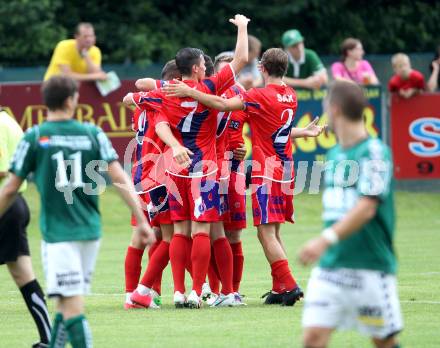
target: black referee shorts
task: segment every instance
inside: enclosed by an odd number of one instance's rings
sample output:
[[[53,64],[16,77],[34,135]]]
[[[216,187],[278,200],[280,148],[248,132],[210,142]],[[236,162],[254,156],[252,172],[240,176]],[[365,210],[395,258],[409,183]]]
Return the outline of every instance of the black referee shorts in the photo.
[[[30,255],[26,231],[26,227],[29,225],[30,215],[29,210],[26,202],[22,196],[18,195],[15,201],[12,205],[0,219],[0,265],[9,262],[15,262],[20,255]]]

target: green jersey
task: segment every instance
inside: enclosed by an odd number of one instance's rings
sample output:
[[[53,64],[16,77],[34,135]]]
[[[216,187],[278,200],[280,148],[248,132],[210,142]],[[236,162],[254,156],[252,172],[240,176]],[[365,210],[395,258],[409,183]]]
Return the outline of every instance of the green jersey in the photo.
[[[395,220],[393,196],[392,162],[390,150],[381,140],[369,138],[352,147],[344,149],[338,144],[327,153],[327,166],[325,176],[325,189],[323,195],[323,219],[326,228],[344,217],[356,204],[362,196],[376,197],[379,202],[376,215],[358,231],[329,248],[320,260],[320,266],[324,268],[348,268],[374,270],[395,274],[397,265],[393,247],[394,228]]]
[[[314,75],[326,69],[316,52],[310,49],[305,48],[304,51],[304,55],[299,61],[295,61],[295,60],[288,52],[289,61],[288,68],[286,76],[288,77],[295,78],[304,79]]]
[[[91,124],[81,123],[74,120],[44,122],[39,126],[35,126],[27,131],[18,146],[11,164],[10,171],[25,180],[29,173],[33,173],[35,182],[39,192],[41,201],[40,226],[45,241],[51,243],[68,241],[91,240],[98,239],[101,235],[100,213],[98,207],[98,199],[99,189],[105,182],[104,178],[98,174],[97,170],[101,170],[118,157],[109,140],[101,129]]]

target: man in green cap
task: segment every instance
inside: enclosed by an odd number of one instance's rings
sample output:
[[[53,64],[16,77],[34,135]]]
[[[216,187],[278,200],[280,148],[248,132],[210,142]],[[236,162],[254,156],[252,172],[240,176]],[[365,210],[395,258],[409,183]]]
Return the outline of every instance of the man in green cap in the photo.
[[[328,80],[328,74],[322,62],[315,51],[304,47],[304,39],[300,32],[294,28],[285,32],[282,37],[282,43],[289,57],[289,62],[288,71],[284,79],[285,83],[293,87],[298,88],[319,89],[323,85],[327,84]]]

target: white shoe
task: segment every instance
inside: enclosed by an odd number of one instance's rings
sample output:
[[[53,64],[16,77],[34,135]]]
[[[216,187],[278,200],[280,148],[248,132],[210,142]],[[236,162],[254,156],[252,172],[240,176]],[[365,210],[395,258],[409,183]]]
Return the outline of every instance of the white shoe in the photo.
[[[180,293],[182,292],[177,291],[174,293],[174,297],[173,300],[176,308],[184,308],[186,303],[186,298],[185,294]]]
[[[244,302],[243,297],[239,292],[235,292],[234,294],[236,303],[238,304],[236,305],[242,305],[246,306],[247,304]]]
[[[208,283],[205,282],[202,287],[201,297],[203,301],[207,301],[212,295],[212,291]]]
[[[211,293],[210,297],[206,300],[207,305],[211,306],[216,302],[219,297],[220,296],[214,293]]]
[[[236,301],[234,293],[231,293],[227,295],[220,294],[220,295],[217,299],[211,306],[212,307],[231,307],[241,305]]]
[[[194,290],[192,290],[187,299],[187,303],[189,308],[196,309],[200,308],[202,304],[202,300],[201,299]]]

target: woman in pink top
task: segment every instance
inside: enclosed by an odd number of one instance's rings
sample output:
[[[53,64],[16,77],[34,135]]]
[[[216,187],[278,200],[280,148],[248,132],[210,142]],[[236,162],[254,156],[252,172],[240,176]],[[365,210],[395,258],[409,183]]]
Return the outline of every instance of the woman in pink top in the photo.
[[[350,38],[346,38],[341,45],[342,61],[334,63],[331,68],[333,78],[336,80],[341,79],[346,80],[350,80],[362,85],[372,85],[379,84],[379,81],[373,69],[368,61],[363,60],[364,52],[362,44],[359,39]]]

